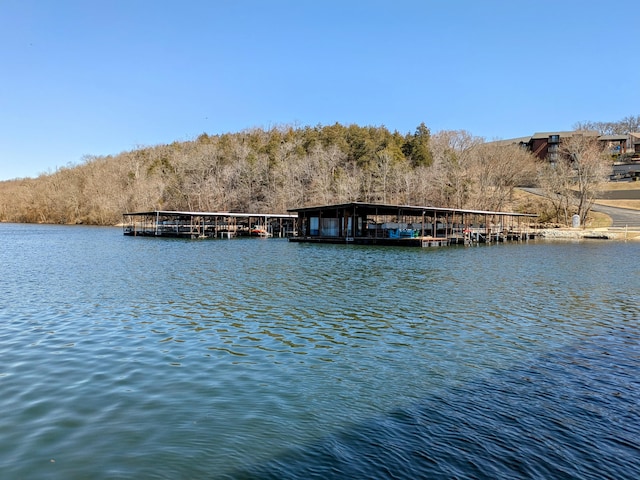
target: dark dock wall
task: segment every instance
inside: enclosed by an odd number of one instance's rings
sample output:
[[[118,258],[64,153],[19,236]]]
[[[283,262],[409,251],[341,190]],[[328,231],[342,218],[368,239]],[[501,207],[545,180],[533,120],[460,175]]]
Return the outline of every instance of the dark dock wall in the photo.
[[[467,210],[443,209],[432,207],[414,207],[352,203],[350,204],[294,209],[298,216],[296,229],[298,234],[289,240],[295,242],[330,243],[404,246],[439,246],[453,244],[485,243],[513,240],[525,240],[531,238],[533,234],[529,225],[532,215],[515,214],[504,212],[487,212]]]

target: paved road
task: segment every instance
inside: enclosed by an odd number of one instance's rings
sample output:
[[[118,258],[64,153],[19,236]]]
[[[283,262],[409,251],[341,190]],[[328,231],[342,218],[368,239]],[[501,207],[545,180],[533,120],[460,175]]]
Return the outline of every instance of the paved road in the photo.
[[[640,199],[640,189],[633,190],[615,190],[602,192],[600,199],[619,200],[632,199],[636,200]]]
[[[606,214],[612,218],[612,227],[623,227],[627,226],[632,227],[640,227],[640,211],[636,210],[605,206],[596,204],[592,208],[594,211]]]
[[[612,218],[612,227],[640,227],[640,210],[636,210],[614,207],[605,206],[596,204],[592,208],[594,211],[606,214]],[[542,196],[544,196],[540,189],[532,188],[522,188],[527,192]]]

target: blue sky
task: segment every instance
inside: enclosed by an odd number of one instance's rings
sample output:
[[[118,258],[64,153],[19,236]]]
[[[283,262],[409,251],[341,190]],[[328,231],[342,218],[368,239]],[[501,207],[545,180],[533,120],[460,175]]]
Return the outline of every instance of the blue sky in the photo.
[[[34,176],[81,162],[86,155],[113,155],[140,147],[193,139],[202,133],[217,134],[259,127],[349,124],[383,126],[407,134],[423,122],[433,131],[462,129],[488,140],[524,136],[538,131],[569,130],[578,120],[615,121],[640,113],[640,72],[634,23],[638,22],[636,0],[431,0],[173,0],[0,0],[0,180]]]

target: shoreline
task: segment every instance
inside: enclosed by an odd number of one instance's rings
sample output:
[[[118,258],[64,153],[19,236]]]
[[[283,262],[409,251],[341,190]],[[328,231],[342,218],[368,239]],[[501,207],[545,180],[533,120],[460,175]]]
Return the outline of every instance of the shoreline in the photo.
[[[640,230],[638,227],[626,228],[599,227],[601,228],[550,228],[537,230],[537,234],[541,239],[550,240],[578,240],[589,239],[612,240],[620,240],[625,241],[629,240],[640,241]]]

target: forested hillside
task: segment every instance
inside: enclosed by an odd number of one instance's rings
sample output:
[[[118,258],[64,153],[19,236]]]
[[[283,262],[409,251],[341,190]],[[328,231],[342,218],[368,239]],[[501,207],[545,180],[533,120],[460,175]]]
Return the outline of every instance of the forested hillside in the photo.
[[[203,134],[195,140],[143,148],[106,157],[86,157],[81,164],[68,166],[34,178],[0,182],[0,221],[111,225],[118,223],[123,212],[160,209],[172,210],[262,212],[283,213],[289,208],[352,201],[378,202],[498,210],[506,208],[515,186],[531,182],[535,175],[536,162],[528,153],[516,147],[484,142],[463,131],[433,133],[422,123],[414,132],[403,135],[385,128],[335,125],[298,128],[280,127],[267,130],[255,129],[232,134],[214,135]]]

